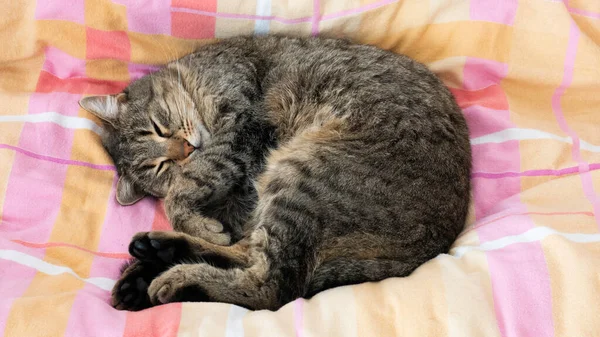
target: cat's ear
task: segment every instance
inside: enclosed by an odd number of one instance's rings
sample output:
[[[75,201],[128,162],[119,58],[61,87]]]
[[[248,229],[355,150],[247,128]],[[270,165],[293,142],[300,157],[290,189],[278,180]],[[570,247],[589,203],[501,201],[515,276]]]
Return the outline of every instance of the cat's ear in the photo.
[[[137,189],[131,180],[131,179],[126,176],[121,176],[117,182],[116,195],[117,202],[121,205],[126,206],[131,205],[142,199],[146,195]]]
[[[114,126],[117,120],[119,111],[119,106],[125,103],[127,99],[126,94],[120,93],[116,95],[94,96],[85,97],[79,101],[81,107],[106,122]]]

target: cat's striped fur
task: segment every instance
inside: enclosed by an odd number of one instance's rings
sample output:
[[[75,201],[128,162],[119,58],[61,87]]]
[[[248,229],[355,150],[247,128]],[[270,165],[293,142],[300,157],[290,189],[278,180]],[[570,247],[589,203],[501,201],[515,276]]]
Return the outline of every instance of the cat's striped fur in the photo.
[[[269,36],[232,38],[201,47],[197,51],[130,85],[121,95],[85,98],[80,104],[107,121],[103,142],[116,164],[120,177],[117,196],[122,204],[132,203],[147,194],[165,198],[166,212],[176,231],[140,233],[133,238],[129,251],[137,260],[127,267],[113,291],[113,304],[118,308],[134,310],[172,301],[224,301],[255,309],[275,309],[299,297],[309,297],[327,288],[408,275],[427,260],[447,251],[464,226],[469,202],[471,156],[466,123],[451,94],[426,67],[404,57],[372,47],[335,39]]]

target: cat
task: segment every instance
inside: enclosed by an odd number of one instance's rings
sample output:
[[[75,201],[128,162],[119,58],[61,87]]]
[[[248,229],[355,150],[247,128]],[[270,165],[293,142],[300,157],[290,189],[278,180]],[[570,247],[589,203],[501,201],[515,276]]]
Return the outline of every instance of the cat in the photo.
[[[135,259],[126,265],[112,292],[112,304],[116,309],[137,310],[169,302],[192,301],[229,302],[246,308],[275,310],[299,297],[309,298],[322,291],[335,287],[406,276],[427,261],[448,250],[465,225],[470,199],[471,152],[466,121],[450,92],[435,75],[423,65],[407,57],[371,46],[321,37],[307,38],[276,36],[227,38],[205,46],[132,83],[117,95],[85,97],[80,106],[99,117],[105,126],[101,141],[116,165],[119,177],[116,194],[119,204],[129,205],[148,195],[164,199],[166,214],[175,231],[140,232],[133,237],[128,250]]]

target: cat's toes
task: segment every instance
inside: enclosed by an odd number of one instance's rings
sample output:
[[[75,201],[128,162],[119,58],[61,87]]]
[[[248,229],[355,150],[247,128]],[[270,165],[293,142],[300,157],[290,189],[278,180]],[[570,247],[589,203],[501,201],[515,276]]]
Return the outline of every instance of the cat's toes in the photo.
[[[179,260],[185,257],[184,255],[189,251],[189,246],[186,240],[183,240],[167,232],[160,232],[142,232],[135,235],[132,240],[129,246],[129,251],[131,255],[143,261],[158,262],[165,264],[169,264]]]
[[[208,301],[208,297],[198,284],[195,284],[193,279],[191,279],[186,271],[186,265],[179,265],[171,268],[152,281],[148,290],[148,295],[152,304],[157,305],[175,302],[199,302]]]
[[[152,306],[147,291],[152,280],[158,276],[161,270],[154,266],[139,261],[135,261],[124,269],[121,277],[112,290],[111,302],[112,306],[119,310],[128,310],[135,311],[144,309]]]

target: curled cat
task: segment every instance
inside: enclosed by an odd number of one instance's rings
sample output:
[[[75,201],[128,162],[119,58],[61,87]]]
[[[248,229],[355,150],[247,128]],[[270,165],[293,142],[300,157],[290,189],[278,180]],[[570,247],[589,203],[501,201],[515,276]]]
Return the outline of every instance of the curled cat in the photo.
[[[137,310],[160,304],[181,301],[204,301],[227,302],[248,308],[274,310],[299,297],[307,298],[333,287],[406,276],[427,261],[448,250],[465,225],[470,196],[471,151],[465,119],[447,88],[424,66],[402,55],[337,39],[269,36],[229,38],[210,44],[134,82],[118,95],[86,97],[79,103],[104,121],[103,143],[118,169],[117,201],[126,206],[148,195],[165,199],[165,210],[174,230],[137,233],[128,248],[135,260],[126,266],[112,293],[112,303],[117,309]]]

